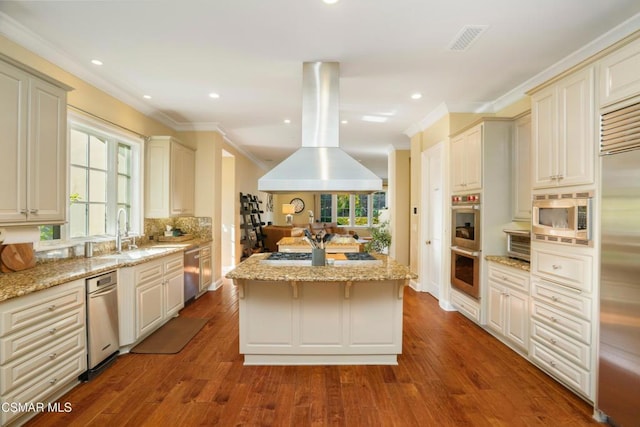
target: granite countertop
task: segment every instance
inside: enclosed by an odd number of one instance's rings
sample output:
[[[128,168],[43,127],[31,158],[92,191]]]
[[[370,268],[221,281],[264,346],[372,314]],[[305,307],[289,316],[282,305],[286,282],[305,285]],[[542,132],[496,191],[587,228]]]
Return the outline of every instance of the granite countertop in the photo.
[[[0,302],[59,285],[75,280],[92,276],[119,268],[134,266],[158,258],[175,253],[182,252],[190,248],[205,244],[212,240],[206,240],[198,239],[179,243],[163,243],[146,246],[119,254],[111,254],[88,258],[81,257],[39,264],[33,268],[17,272],[0,274]]]
[[[528,272],[530,271],[530,263],[525,261],[505,256],[497,256],[489,255],[484,258],[488,261],[496,262],[496,263],[514,268]]]
[[[408,267],[398,263],[387,255],[373,254],[376,258],[382,261],[380,265],[346,266],[277,266],[260,263],[270,254],[254,254],[226,275],[226,278],[263,281],[330,282],[367,281],[404,280],[418,278],[415,274],[411,273]]]

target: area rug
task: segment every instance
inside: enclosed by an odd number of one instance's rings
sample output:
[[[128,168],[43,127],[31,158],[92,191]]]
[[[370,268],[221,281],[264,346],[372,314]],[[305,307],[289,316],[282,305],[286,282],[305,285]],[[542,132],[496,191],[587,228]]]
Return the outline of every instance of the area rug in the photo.
[[[202,328],[209,319],[181,317],[177,317],[172,319],[140,343],[130,350],[131,353],[146,354],[174,354],[180,352],[186,345]]]

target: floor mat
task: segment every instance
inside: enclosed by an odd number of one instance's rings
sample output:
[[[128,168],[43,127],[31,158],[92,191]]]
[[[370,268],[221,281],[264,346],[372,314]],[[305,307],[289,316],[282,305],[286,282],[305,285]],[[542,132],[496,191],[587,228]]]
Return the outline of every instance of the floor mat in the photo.
[[[177,317],[172,319],[129,351],[133,353],[158,354],[174,354],[180,352],[186,345],[202,328],[207,323],[208,319],[182,317]]]

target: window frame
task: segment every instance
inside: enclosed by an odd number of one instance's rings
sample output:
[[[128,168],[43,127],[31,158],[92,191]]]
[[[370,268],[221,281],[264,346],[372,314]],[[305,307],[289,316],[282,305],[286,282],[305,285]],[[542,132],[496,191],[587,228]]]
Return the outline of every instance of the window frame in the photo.
[[[385,202],[385,206],[387,206],[386,202],[388,194],[385,190],[367,195],[367,224],[363,225],[359,225],[355,224],[356,214],[355,216],[356,205],[355,201],[357,196],[362,194],[348,194],[349,198],[349,225],[342,225],[342,227],[351,228],[357,228],[362,229],[374,226],[373,222],[374,200],[374,194],[380,193],[384,194]],[[321,193],[320,196],[325,195],[331,195],[331,223],[337,223],[338,215],[338,198],[339,194]],[[321,197],[319,197],[317,202],[321,204]],[[326,221],[322,221],[322,215],[319,218],[321,222],[328,222]],[[322,212],[321,208],[318,212]]]
[[[116,224],[116,218],[118,207],[117,193],[119,172],[117,166],[118,147],[122,144],[131,147],[131,179],[130,214],[128,218],[130,233],[136,235],[142,235],[144,231],[144,207],[143,203],[144,185],[144,151],[145,139],[141,136],[99,119],[91,117],[69,109],[67,113],[67,138],[66,187],[67,201],[71,193],[71,154],[70,139],[72,129],[91,134],[99,138],[107,140],[107,168],[106,221],[105,234],[76,237],[71,237],[69,224],[71,203],[66,205],[66,214],[67,222],[60,226],[60,240],[41,240],[38,245],[45,246],[54,246],[69,243],[77,244],[89,240],[104,238],[115,238]],[[114,187],[117,191],[107,191]]]

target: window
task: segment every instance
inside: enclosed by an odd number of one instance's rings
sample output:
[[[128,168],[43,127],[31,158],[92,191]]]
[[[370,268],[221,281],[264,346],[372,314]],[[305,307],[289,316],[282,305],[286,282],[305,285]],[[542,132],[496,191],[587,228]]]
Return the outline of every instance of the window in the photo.
[[[122,208],[126,211],[130,230],[137,233],[141,233],[142,216],[139,208],[141,204],[140,177],[141,162],[140,164],[141,141],[137,138],[122,134],[119,130],[73,114],[74,119],[70,119],[69,128],[69,199],[68,224],[64,226],[41,226],[41,240],[74,239],[115,234],[115,223],[118,209]]]
[[[339,225],[353,227],[366,227],[378,224],[380,210],[386,207],[386,192],[378,192],[370,195],[362,194],[353,195],[343,194],[336,195],[326,194],[320,194],[320,215],[319,220],[324,223],[335,222]]]

